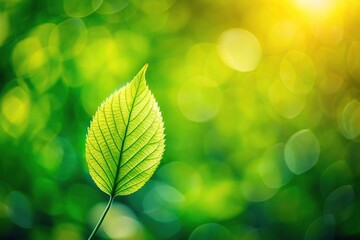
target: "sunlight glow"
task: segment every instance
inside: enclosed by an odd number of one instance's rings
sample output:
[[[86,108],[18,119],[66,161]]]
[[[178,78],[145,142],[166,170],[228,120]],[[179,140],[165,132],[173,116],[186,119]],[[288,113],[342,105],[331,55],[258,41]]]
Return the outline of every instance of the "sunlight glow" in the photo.
[[[309,10],[315,10],[319,11],[320,10],[324,11],[329,10],[334,3],[334,0],[296,0],[296,3],[299,7],[304,8],[309,8]]]
[[[296,6],[301,10],[316,17],[323,17],[327,16],[331,14],[331,12],[335,11],[337,6],[337,0],[294,0]]]

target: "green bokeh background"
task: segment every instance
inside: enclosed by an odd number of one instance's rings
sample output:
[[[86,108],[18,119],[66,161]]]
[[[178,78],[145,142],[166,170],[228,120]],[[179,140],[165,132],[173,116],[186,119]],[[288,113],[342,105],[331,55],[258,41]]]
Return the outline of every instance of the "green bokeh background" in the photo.
[[[85,239],[91,232],[106,205],[108,197],[96,187],[89,175],[84,155],[86,132],[93,114],[107,96],[130,80],[148,62],[147,81],[162,109],[166,130],[166,150],[162,161],[154,176],[142,189],[132,195],[117,198],[97,235],[97,239],[328,239],[360,238],[360,144],[360,2],[356,0],[272,0],[198,0],[194,1],[178,0],[55,0],[0,0],[0,239]]]

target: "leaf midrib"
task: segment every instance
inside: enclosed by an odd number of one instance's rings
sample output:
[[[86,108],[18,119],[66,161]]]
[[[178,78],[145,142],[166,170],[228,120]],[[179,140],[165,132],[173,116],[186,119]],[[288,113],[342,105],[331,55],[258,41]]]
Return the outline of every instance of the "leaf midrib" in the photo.
[[[125,145],[125,141],[127,137],[128,128],[130,123],[132,113],[137,96],[138,92],[142,79],[144,75],[144,71],[143,71],[141,76],[140,76],[138,85],[136,88],[135,96],[134,97],[131,106],[125,129],[124,136],[122,140],[119,158],[118,161],[115,175],[114,179],[113,188],[111,193],[111,197],[115,197],[117,186],[120,182],[117,181],[117,179],[120,173],[120,167],[122,159],[124,146]],[[124,91],[124,94],[126,94],[126,91]]]

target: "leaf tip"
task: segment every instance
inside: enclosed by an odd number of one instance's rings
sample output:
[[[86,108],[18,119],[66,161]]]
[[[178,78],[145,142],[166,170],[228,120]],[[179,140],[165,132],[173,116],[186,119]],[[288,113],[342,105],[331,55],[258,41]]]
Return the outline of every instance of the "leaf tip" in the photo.
[[[147,69],[149,64],[147,62],[143,67],[141,71],[145,73]]]
[[[135,79],[133,80],[137,81],[140,81],[145,80],[145,75],[148,67],[148,63],[146,63],[141,69],[135,77]],[[134,80],[136,79],[138,80]]]

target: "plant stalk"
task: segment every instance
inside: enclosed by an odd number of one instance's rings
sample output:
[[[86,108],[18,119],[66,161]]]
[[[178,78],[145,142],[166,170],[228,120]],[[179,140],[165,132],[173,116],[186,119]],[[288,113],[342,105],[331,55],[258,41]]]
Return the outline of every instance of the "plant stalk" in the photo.
[[[94,229],[88,239],[89,240],[90,240],[94,237],[96,233],[103,221],[107,213],[111,206],[115,196],[110,196],[110,197],[109,201],[102,215]]]

